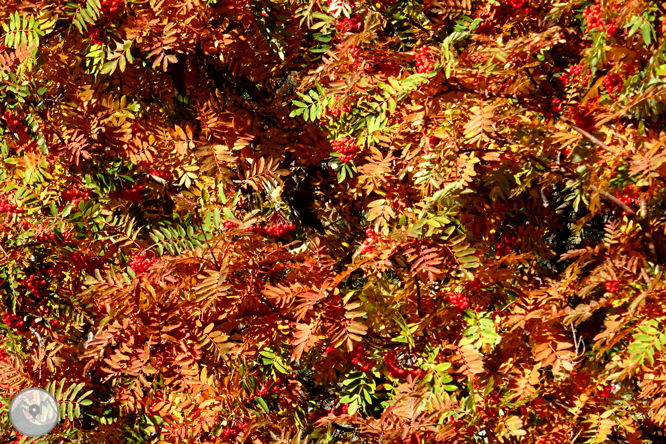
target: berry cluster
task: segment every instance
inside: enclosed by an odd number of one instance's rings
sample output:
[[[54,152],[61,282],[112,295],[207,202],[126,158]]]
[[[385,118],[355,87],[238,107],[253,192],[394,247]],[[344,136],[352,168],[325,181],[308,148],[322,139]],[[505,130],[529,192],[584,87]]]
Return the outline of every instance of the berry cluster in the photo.
[[[590,111],[589,106],[583,106],[577,105],[571,107],[571,116],[575,124],[579,127],[585,131],[589,132],[593,131],[595,127],[595,123],[592,115]]]
[[[336,23],[336,28],[339,33],[354,32],[358,32],[361,27],[361,23],[359,19],[355,16],[350,18],[345,17],[337,20]]]
[[[596,4],[585,9],[582,15],[586,20],[587,25],[588,29],[592,30],[598,28],[602,31],[604,30],[603,22],[601,16],[601,8],[599,0],[594,1]]]
[[[498,255],[504,255],[510,253],[513,249],[512,245],[516,240],[516,235],[511,235],[505,234],[500,242],[496,242],[496,250]]]
[[[563,108],[561,100],[558,98],[553,98],[551,101],[551,106],[554,111],[559,113],[563,111]]]
[[[236,426],[230,427],[226,427],[222,429],[219,436],[225,438],[235,438],[238,434],[246,429],[248,425],[247,422],[243,421]],[[211,439],[214,442],[216,442],[218,437],[216,436],[212,436]]]
[[[79,204],[78,203],[89,198],[91,193],[88,189],[84,191],[77,189],[70,189],[64,190],[61,194],[61,198],[66,202],[72,202],[74,206]]]
[[[367,238],[363,241],[363,246],[360,254],[366,255],[370,254],[374,252],[374,247],[373,245],[379,236],[373,228],[368,228],[366,231]]]
[[[56,243],[57,242],[57,238],[54,232],[52,231],[45,231],[35,235],[34,242],[38,244],[44,244],[42,243],[52,242]]]
[[[115,16],[121,12],[125,5],[125,0],[100,0],[101,10],[104,15],[111,16]]]
[[[508,77],[504,79],[505,80],[498,81],[487,86],[490,93],[500,93],[512,84],[512,78]]]
[[[236,227],[236,223],[233,221],[228,219],[223,222],[223,227],[226,229],[231,229],[235,227]]]
[[[24,213],[25,210],[15,205],[10,203],[6,200],[4,199],[0,199],[0,214],[5,213],[7,213],[11,215],[20,214]]]
[[[622,88],[623,81],[621,76],[617,74],[609,74],[604,77],[604,85],[610,96],[613,96],[620,92]]]
[[[629,207],[633,209],[633,205],[634,206],[638,198],[640,193],[638,189],[634,189],[633,186],[627,186],[623,191],[623,192],[616,196],[620,201]],[[621,215],[625,216],[628,214],[627,211],[623,211]]]
[[[329,354],[336,350],[336,347],[333,345],[329,345],[325,350],[325,354]]]
[[[148,259],[145,252],[136,252],[131,254],[130,267],[135,273],[141,273],[147,271],[152,264],[156,262],[157,258]]]
[[[414,377],[423,377],[424,373],[422,369],[418,368],[406,369],[399,366],[396,358],[393,353],[388,353],[384,355],[384,361],[388,368],[389,376],[393,378],[405,378],[410,374]]]
[[[363,371],[367,371],[371,368],[371,364],[367,361],[367,356],[362,345],[358,345],[350,354],[352,358],[351,363],[359,369]]]
[[[335,117],[339,117],[341,114],[345,114],[350,113],[352,109],[351,106],[343,105],[342,106],[331,109],[329,111],[330,114]]]
[[[91,255],[87,254],[85,255],[78,251],[71,254],[71,259],[75,267],[79,269],[83,269],[89,272],[101,267],[102,263],[101,259],[97,258],[93,259]]]
[[[129,186],[126,185],[123,189],[117,192],[112,193],[111,196],[115,198],[131,201],[137,202],[141,200],[141,194],[145,189],[144,185],[134,183],[133,185]]]
[[[468,298],[462,294],[450,291],[448,294],[449,300],[453,305],[457,306],[460,310],[464,310],[470,307],[470,303]]]
[[[614,280],[606,282],[605,287],[607,292],[613,293],[617,291],[619,287],[620,282],[616,280]]]
[[[617,33],[618,27],[616,24],[608,24],[606,28],[606,36],[608,39],[613,38],[616,33]]]
[[[7,326],[16,330],[22,332],[27,330],[26,324],[21,317],[15,314],[11,313],[4,313],[3,316],[3,321]]]
[[[150,413],[154,413],[158,404],[164,401],[164,397],[162,393],[157,393],[153,399],[151,401],[149,407],[148,405],[148,410]],[[146,401],[145,399],[141,401],[141,403],[145,408],[146,405]]]
[[[348,138],[343,138],[333,141],[331,144],[334,150],[335,151],[341,154],[340,159],[343,162],[347,162],[352,159],[359,148],[354,139],[347,137]]]
[[[415,57],[415,61],[417,68],[417,73],[428,73],[434,69],[434,58],[430,52],[430,48],[425,44],[418,49]]]
[[[57,319],[51,319],[49,322],[51,328],[56,329],[60,327],[61,326],[61,322]]]
[[[358,46],[354,46],[350,48],[349,52],[353,62],[354,69],[361,69],[367,73],[371,72],[375,69],[376,65],[376,57],[371,54],[364,54]]]
[[[275,223],[270,225],[265,229],[266,233],[272,236],[279,237],[283,237],[281,236],[287,235],[295,230],[295,225],[290,223]]]
[[[256,396],[261,396],[270,395],[275,393],[280,390],[282,385],[285,381],[285,379],[281,377],[277,377],[277,378],[270,380],[265,383],[260,385],[257,389],[253,395],[250,395],[250,401],[254,400]]]
[[[47,292],[48,284],[46,280],[35,275],[30,275],[25,282],[25,284],[29,291],[36,297],[40,299],[46,296]]]
[[[9,362],[10,358],[10,357],[4,350],[0,349],[0,362]],[[5,405],[3,404],[2,404],[3,406]]]
[[[100,28],[92,28],[89,34],[89,38],[90,38],[93,44],[100,45],[100,46],[104,44],[104,33],[105,33],[104,29]]]
[[[166,170],[158,170],[152,169],[149,174],[163,179],[169,182],[173,182],[173,177],[172,173]]]
[[[569,72],[565,72],[559,77],[559,81],[565,86],[574,81],[580,82],[582,84],[587,84],[591,76],[591,72],[588,68],[586,71],[584,64],[580,64],[569,67]],[[582,77],[578,77],[584,74]]]
[[[613,392],[616,388],[616,386],[612,385],[606,385],[601,392],[601,396],[604,398],[608,398],[611,396]]]
[[[509,0],[509,4],[513,7],[517,9],[524,8],[527,3],[527,1],[525,0]]]
[[[12,132],[18,131],[18,130],[22,129],[23,125],[20,119],[16,116],[9,110],[4,111],[4,119],[7,125],[8,129]]]
[[[348,414],[349,404],[342,404],[334,409],[328,409],[320,408],[308,414],[308,418],[312,421],[315,422],[320,419],[330,414],[336,416],[340,416],[343,414]]]

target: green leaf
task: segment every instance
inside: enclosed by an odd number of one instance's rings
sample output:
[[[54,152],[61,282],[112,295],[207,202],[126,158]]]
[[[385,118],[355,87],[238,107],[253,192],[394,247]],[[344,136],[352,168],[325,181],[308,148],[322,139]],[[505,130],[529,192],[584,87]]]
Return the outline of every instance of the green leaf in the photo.
[[[265,401],[262,397],[257,397],[254,399],[256,399],[263,411],[267,413],[270,411]]]

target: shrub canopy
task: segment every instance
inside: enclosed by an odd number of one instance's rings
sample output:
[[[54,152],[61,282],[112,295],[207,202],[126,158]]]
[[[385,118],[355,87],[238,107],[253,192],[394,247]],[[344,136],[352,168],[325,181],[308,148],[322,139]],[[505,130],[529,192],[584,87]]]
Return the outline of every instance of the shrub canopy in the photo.
[[[328,0],[143,0],[5,1],[0,4],[3,44],[0,55],[0,306],[0,392],[5,404],[24,387],[46,387],[61,403],[61,421],[45,442],[166,443],[252,442],[259,443],[629,443],[662,443],[666,417],[666,294],[662,267],[666,264],[666,204],[664,6],[654,1],[440,0]],[[12,430],[3,406],[2,434]]]

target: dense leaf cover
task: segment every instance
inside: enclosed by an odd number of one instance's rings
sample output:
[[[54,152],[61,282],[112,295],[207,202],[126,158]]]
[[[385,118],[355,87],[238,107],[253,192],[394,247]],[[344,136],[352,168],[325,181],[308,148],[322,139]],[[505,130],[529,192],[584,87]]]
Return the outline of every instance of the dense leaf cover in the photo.
[[[291,0],[6,0],[0,3],[3,43],[0,59],[0,306],[0,394],[5,405],[23,387],[46,386],[62,403],[61,422],[45,442],[163,443],[236,442],[269,443],[645,443],[663,442],[666,422],[666,287],[662,270],[666,263],[666,84],[664,4],[642,0],[571,1],[567,0]],[[2,406],[2,442],[17,441]]]

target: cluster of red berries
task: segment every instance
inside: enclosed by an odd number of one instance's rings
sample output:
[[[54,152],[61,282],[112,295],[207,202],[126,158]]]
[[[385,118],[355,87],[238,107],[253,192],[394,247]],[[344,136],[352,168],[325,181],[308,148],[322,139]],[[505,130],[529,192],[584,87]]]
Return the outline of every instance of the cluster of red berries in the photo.
[[[420,368],[406,369],[399,366],[396,358],[392,352],[384,354],[384,361],[387,366],[390,377],[395,378],[405,378],[410,374],[414,377],[423,377],[425,373]]]
[[[576,125],[585,131],[589,132],[593,131],[595,127],[595,123],[589,106],[582,105],[576,105],[571,107],[571,115],[572,119]]]
[[[612,394],[616,387],[615,385],[608,385],[604,387],[601,393],[601,396],[605,398],[609,398]]]
[[[172,173],[166,170],[158,170],[152,169],[149,174],[163,179],[169,182],[173,182],[173,177]]]
[[[148,259],[145,252],[135,252],[131,254],[130,267],[135,273],[141,273],[147,271],[152,264],[156,262],[157,258]]]
[[[564,156],[567,157],[569,156],[572,151],[572,148],[570,147],[566,147],[563,151]]]
[[[509,0],[509,4],[513,7],[517,9],[524,8],[527,3],[527,1],[525,0]]]
[[[289,234],[295,230],[295,225],[290,223],[275,223],[268,226],[265,230],[267,234],[277,237],[281,237]]]
[[[100,0],[101,8],[103,14],[108,16],[112,16],[116,15],[121,12],[125,5],[125,0]]]
[[[424,149],[425,154],[430,154],[434,151],[431,150],[439,143],[439,138],[435,136],[430,136],[426,139],[426,143]],[[427,135],[424,131],[423,136]]]
[[[15,314],[11,313],[4,313],[3,316],[3,322],[9,327],[21,332],[27,330],[26,324],[21,317]]]
[[[426,45],[422,45],[417,51],[415,57],[415,61],[417,68],[417,73],[428,73],[434,69],[434,58],[430,52],[430,48]]]
[[[346,114],[352,111],[352,107],[347,105],[342,105],[342,106],[331,109],[329,111],[330,114],[335,117],[339,117],[342,114]]]
[[[631,208],[635,205],[635,203],[638,198],[640,193],[638,189],[636,189],[632,186],[627,186],[623,191],[623,192],[616,196],[620,201],[626,205]],[[621,215],[625,216],[628,214],[627,211],[623,211]]]
[[[8,202],[7,200],[1,198],[0,203],[0,214],[3,213],[7,213],[11,215],[24,213],[25,211],[24,209],[17,206]]]
[[[361,250],[361,254],[366,255],[374,253],[374,245],[373,245],[379,236],[373,228],[369,228],[365,231],[367,238],[363,242],[363,246]]]
[[[367,73],[371,72],[375,69],[376,65],[376,57],[371,54],[364,54],[358,46],[352,46],[349,51],[353,62],[354,69],[361,69]]]
[[[247,422],[243,421],[236,426],[230,427],[226,427],[222,429],[219,436],[225,438],[235,438],[238,434],[246,429],[248,425]],[[216,442],[218,438],[217,436],[212,436],[211,439],[214,442]]]
[[[66,202],[71,202],[75,205],[78,205],[78,203],[89,198],[91,193],[88,189],[84,191],[77,189],[70,189],[64,190],[61,194],[61,198]]]
[[[4,111],[4,119],[6,123],[9,130],[13,132],[17,131],[23,127],[22,121],[9,110]]]
[[[145,189],[144,185],[134,183],[133,185],[129,186],[125,186],[121,191],[115,192],[111,194],[112,197],[124,200],[137,202],[141,200],[141,194]]]
[[[335,151],[341,154],[340,159],[343,162],[347,162],[352,159],[359,148],[354,139],[349,137],[338,139],[330,143]]]
[[[606,282],[605,287],[607,292],[613,293],[617,291],[619,287],[620,282],[616,280],[614,280]]]
[[[36,234],[34,239],[35,243],[40,244],[46,243],[49,242],[57,242],[57,238],[54,232],[52,231],[44,231],[44,232]]]
[[[231,229],[235,227],[236,227],[236,223],[233,221],[228,219],[223,222],[223,227],[226,229]]]
[[[87,254],[85,255],[78,251],[71,254],[71,259],[75,267],[79,269],[83,269],[89,272],[98,268],[101,267],[102,263],[101,259],[97,258],[93,260],[92,256]]]
[[[164,397],[162,393],[157,393],[153,399],[152,399],[150,404],[148,407],[148,409],[150,413],[154,413],[158,404],[164,401]],[[141,403],[145,408],[146,405],[146,401],[145,399],[141,401]]]
[[[336,23],[336,28],[339,33],[354,32],[358,32],[361,27],[361,23],[358,17],[354,17],[349,18],[345,17],[337,20]]]
[[[618,27],[617,25],[613,23],[614,24],[608,24],[606,27],[606,36],[608,39],[613,38],[616,33],[617,33]]]
[[[621,91],[623,82],[621,75],[615,74],[609,74],[604,77],[604,85],[610,96],[614,96]]]
[[[551,105],[552,109],[556,112],[562,112],[563,110],[563,108],[561,100],[558,98],[553,98],[551,101]]]
[[[489,85],[488,86],[488,91],[492,93],[500,93],[512,84],[512,78],[508,77],[501,81],[498,81]]]
[[[48,284],[46,280],[36,275],[30,275],[25,282],[25,284],[29,291],[36,297],[40,299],[46,296],[47,292]]]
[[[336,347],[333,345],[329,345],[325,350],[325,354],[329,354],[336,350]]]
[[[358,345],[357,347],[353,349],[350,355],[352,358],[351,363],[355,366],[360,370],[364,371],[368,371],[371,367],[371,363],[367,360],[367,356],[362,345]]]
[[[500,242],[496,242],[496,250],[498,255],[504,255],[510,253],[513,249],[512,245],[516,240],[516,235],[511,235],[505,234]]]
[[[270,395],[275,393],[281,389],[281,385],[285,382],[285,379],[281,377],[277,377],[262,384],[258,387],[254,394],[250,395],[249,399],[251,401],[255,399],[255,397],[260,396]]]
[[[330,414],[337,416],[344,414],[348,414],[348,410],[349,408],[348,404],[343,404],[335,409],[328,409],[320,408],[308,414],[308,418],[312,421],[315,422],[320,419]]]
[[[464,310],[470,307],[470,303],[468,298],[464,295],[451,291],[448,294],[449,300],[453,305],[457,306],[460,310]]]
[[[584,64],[578,64],[570,67],[568,72],[563,73],[559,78],[560,82],[564,85],[568,85],[572,80],[573,75],[575,81],[579,82],[582,84],[587,84],[589,81],[592,72],[588,69],[586,70]],[[578,77],[583,74],[584,71],[585,73],[582,77]]]
[[[51,319],[49,322],[51,328],[56,329],[60,327],[61,326],[61,322],[57,319]]]
[[[590,30],[598,28],[603,31],[604,27],[603,22],[601,16],[601,8],[599,0],[595,0],[595,5],[589,7],[584,10],[582,15],[586,20],[587,26]]]
[[[93,44],[100,45],[100,46],[104,44],[104,33],[105,33],[104,29],[100,28],[92,28],[89,34],[89,38],[90,38]]]
[[[0,349],[0,362],[9,362],[10,358],[10,357],[4,350]],[[2,406],[5,406],[3,403]]]

